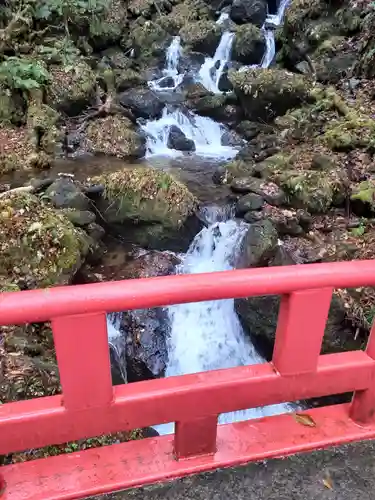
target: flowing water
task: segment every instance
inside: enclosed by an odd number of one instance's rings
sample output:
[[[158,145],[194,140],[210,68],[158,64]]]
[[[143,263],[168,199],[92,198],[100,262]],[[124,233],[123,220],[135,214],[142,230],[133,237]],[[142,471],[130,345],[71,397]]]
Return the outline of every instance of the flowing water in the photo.
[[[264,362],[249,338],[244,332],[234,308],[234,300],[221,300],[172,306],[168,308],[169,326],[167,376],[174,376],[211,370],[256,364]],[[185,274],[220,271],[232,269],[243,237],[247,230],[247,225],[236,221],[230,207],[219,208],[207,207],[201,212],[201,217],[207,226],[198,233],[191,244],[177,272]],[[196,149],[194,155],[198,158],[204,156],[216,158],[231,158],[238,152],[235,148],[223,146],[221,140],[225,127],[209,118],[200,116],[189,111],[174,107],[166,107],[160,119],[146,122],[142,127],[147,137],[147,157],[164,156],[172,157],[183,154],[168,147],[168,140],[171,127],[176,126],[190,139],[194,141]],[[215,93],[219,93],[218,84],[226,63],[230,61],[231,51],[234,35],[229,29],[224,31],[214,56],[206,58],[195,78],[209,90]],[[179,37],[175,37],[166,54],[166,65],[161,79],[149,83],[151,88],[158,92],[176,92],[184,76],[177,71],[182,50]],[[282,0],[278,12],[268,16],[263,28],[266,44],[266,49],[262,59],[257,66],[267,68],[273,61],[275,54],[274,27],[280,24],[289,0]],[[282,413],[293,410],[293,405],[287,403],[238,411],[220,415],[218,423],[226,423]],[[109,340],[114,346],[118,337],[118,326],[109,320]],[[174,423],[155,426],[160,434],[173,432]],[[224,25],[228,19],[228,14],[223,13],[216,23]],[[170,86],[166,87],[162,81],[167,77]]]
[[[174,376],[266,362],[258,353],[243,329],[234,308],[234,299],[177,305],[167,308],[170,321],[170,336],[168,340],[168,363],[165,376]],[[209,210],[206,219],[211,223],[195,237],[177,273],[188,274],[229,270],[233,268],[234,261],[243,237],[247,230],[247,224],[231,220],[216,222],[215,218],[224,219],[226,214],[222,211],[217,214],[214,210]],[[283,413],[291,411],[292,407],[288,404],[280,404],[223,414],[219,418],[219,423],[227,423]],[[155,429],[161,434],[172,433],[174,428],[173,423],[157,425]]]

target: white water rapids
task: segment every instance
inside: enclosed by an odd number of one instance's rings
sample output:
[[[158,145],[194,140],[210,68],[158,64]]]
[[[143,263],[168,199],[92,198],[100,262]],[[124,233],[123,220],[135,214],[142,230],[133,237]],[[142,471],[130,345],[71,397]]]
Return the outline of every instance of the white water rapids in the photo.
[[[265,361],[258,353],[243,329],[234,308],[234,299],[176,305],[168,308],[171,330],[168,342],[168,360],[166,376],[173,376],[261,363]],[[244,223],[239,223],[234,220],[228,220],[224,222],[213,222],[195,237],[182,263],[179,267],[178,273],[188,274],[229,270],[233,268],[234,259],[248,226]],[[219,423],[228,423],[284,413],[292,409],[290,404],[279,404],[224,414],[219,417]],[[157,425],[155,429],[161,434],[174,433],[174,423]],[[216,218],[216,214],[211,210],[208,218],[212,221]]]

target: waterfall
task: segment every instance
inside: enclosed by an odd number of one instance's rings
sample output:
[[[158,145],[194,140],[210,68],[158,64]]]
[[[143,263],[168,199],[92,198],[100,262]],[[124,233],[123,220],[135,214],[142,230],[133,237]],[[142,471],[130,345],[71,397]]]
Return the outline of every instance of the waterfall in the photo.
[[[264,29],[263,29],[264,34],[266,43],[266,49],[262,59],[261,64],[260,63],[261,68],[268,68],[272,62],[275,56],[275,42],[273,30],[269,29],[268,30]]]
[[[216,93],[221,93],[218,87],[220,79],[226,64],[230,59],[232,45],[234,37],[234,34],[229,31],[224,31],[221,38],[218,46],[213,57],[207,57],[201,67],[198,74],[198,80],[210,91]],[[229,19],[228,13],[222,13],[217,21],[217,24],[222,25]]]
[[[197,155],[229,159],[235,156],[237,152],[236,148],[221,145],[221,138],[225,130],[220,124],[207,117],[200,116],[188,111],[184,112],[178,109],[171,112],[165,107],[161,119],[149,121],[142,127],[147,136],[147,149],[146,158],[156,155],[181,155],[182,153],[168,148],[168,137],[172,126],[177,126],[185,135],[189,139],[194,141],[196,150],[195,151]]]
[[[265,361],[258,353],[243,329],[234,308],[234,299],[176,305],[168,308],[168,313],[170,320],[170,337],[168,341],[168,360],[166,376],[173,376],[261,363]],[[244,223],[239,223],[234,220],[224,222],[214,222],[197,234],[177,272],[186,274],[221,271],[232,269],[234,258],[248,226]],[[218,423],[227,423],[283,413],[293,410],[291,404],[277,404],[260,408],[256,408],[220,415]],[[161,434],[173,433],[173,423],[157,425],[155,429]],[[212,208],[208,215],[208,220],[214,219]],[[223,212],[218,214],[222,218]]]
[[[182,81],[184,75],[178,73],[178,65],[182,51],[182,49],[179,36],[175,36],[172,41],[166,52],[166,66],[163,70],[163,76],[158,80],[149,82],[150,87],[157,91],[166,91],[175,89]],[[169,83],[170,78],[174,83],[171,85],[165,85],[165,82]]]

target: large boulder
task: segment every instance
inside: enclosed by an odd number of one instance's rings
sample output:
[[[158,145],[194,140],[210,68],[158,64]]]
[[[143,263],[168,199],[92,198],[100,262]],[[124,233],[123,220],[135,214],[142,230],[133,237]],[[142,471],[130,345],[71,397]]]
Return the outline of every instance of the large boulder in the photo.
[[[125,241],[138,244],[146,248],[167,249],[179,251],[185,250],[194,234],[199,229],[195,215],[197,200],[185,186],[171,175],[161,170],[142,166],[134,165],[116,172],[109,173],[93,180],[105,186],[104,196],[98,201],[98,209],[113,231],[120,234]]]
[[[208,20],[213,19],[214,10],[203,0],[186,0],[182,2],[176,2],[176,5],[173,5],[171,12],[167,15],[160,16],[158,19],[159,24],[170,34],[177,35],[180,29],[186,24],[200,20]]]
[[[39,198],[27,193],[20,193],[14,192],[0,198],[0,222],[2,230],[0,236],[0,287],[2,291],[41,287],[68,284],[80,266],[92,243],[91,239],[81,230],[76,228],[62,213],[44,204]]]
[[[95,95],[96,83],[96,77],[95,73],[88,64],[82,61],[70,67],[54,66],[50,67],[49,72],[51,76],[51,82],[47,94],[47,101],[50,106],[71,116],[76,116],[86,107],[90,104]]]
[[[252,65],[260,63],[265,52],[266,46],[264,35],[262,31],[253,24],[244,24],[236,29],[232,50],[232,58],[246,65]]]
[[[85,138],[83,142],[83,149],[94,154],[102,154],[116,156],[120,158],[139,158],[144,156],[146,150],[145,143],[145,137],[137,131],[132,122],[128,119],[119,115],[110,115],[103,118],[99,118],[89,123],[86,131]]]
[[[131,89],[127,90],[120,95],[119,98],[121,105],[130,109],[137,118],[145,118],[147,119],[160,117],[164,106],[164,103],[160,100],[155,92],[147,88],[140,88],[136,89]]]
[[[267,15],[268,6],[266,0],[234,0],[234,1],[231,7],[230,14],[231,19],[238,24],[251,23],[259,27],[263,26]]]
[[[184,44],[188,45],[191,50],[199,52],[213,56],[215,52],[221,37],[222,29],[218,24],[213,21],[200,20],[195,22],[187,23],[180,31],[181,40]]]
[[[313,83],[301,75],[297,75],[281,69],[247,69],[249,70],[235,72],[230,74],[230,80],[249,120],[258,121],[269,121],[278,116],[282,115],[289,109],[297,106],[303,103],[309,99],[309,94]]]

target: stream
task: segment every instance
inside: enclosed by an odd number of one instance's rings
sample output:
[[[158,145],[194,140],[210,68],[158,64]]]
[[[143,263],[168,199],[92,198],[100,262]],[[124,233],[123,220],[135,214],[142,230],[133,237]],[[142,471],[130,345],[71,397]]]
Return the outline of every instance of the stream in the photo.
[[[167,341],[168,357],[165,377],[261,363],[265,362],[243,330],[234,308],[234,300],[222,300],[171,306],[167,310],[170,334]],[[226,130],[225,126],[207,117],[200,116],[176,105],[166,105],[161,118],[140,124],[147,138],[147,158],[160,157],[174,158],[184,154],[168,147],[168,139],[171,127],[178,127],[195,145],[195,158],[211,158],[217,161],[232,158],[238,153],[235,147],[222,145],[221,139]],[[222,207],[206,206],[200,215],[206,226],[196,235],[176,272],[184,274],[221,271],[232,269],[243,237],[249,227],[246,223],[235,220],[231,211]],[[226,65],[230,60],[234,34],[227,28],[228,14],[223,11],[216,23],[223,25],[224,30],[214,56],[207,57],[194,76],[195,80],[212,92],[220,94],[219,81]],[[178,70],[182,49],[179,37],[174,37],[167,51],[165,67],[161,79],[149,82],[149,86],[156,92],[174,93],[185,77]],[[288,0],[282,0],[277,13],[268,16],[263,28],[267,48],[257,67],[268,68],[275,56],[274,28],[281,23]],[[292,404],[286,403],[223,414],[219,418],[219,424],[284,413],[292,410]],[[108,319],[108,332],[110,344],[115,349],[118,334],[115,314]],[[174,423],[155,426],[159,434],[173,433]],[[171,86],[161,88],[161,82],[166,76]]]

